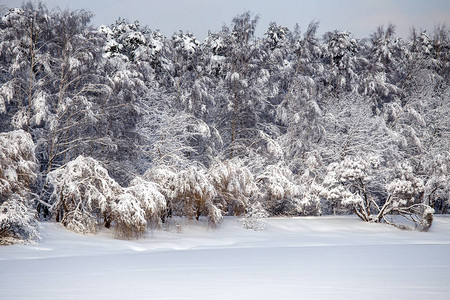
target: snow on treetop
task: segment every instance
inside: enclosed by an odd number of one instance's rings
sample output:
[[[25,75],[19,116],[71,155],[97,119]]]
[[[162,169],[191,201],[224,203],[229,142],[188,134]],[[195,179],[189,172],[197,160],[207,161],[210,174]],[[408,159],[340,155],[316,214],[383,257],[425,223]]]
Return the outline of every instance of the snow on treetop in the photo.
[[[16,18],[20,17],[24,14],[24,10],[23,10],[19,8],[11,8],[6,15],[2,17],[2,21],[5,22],[9,22]]]

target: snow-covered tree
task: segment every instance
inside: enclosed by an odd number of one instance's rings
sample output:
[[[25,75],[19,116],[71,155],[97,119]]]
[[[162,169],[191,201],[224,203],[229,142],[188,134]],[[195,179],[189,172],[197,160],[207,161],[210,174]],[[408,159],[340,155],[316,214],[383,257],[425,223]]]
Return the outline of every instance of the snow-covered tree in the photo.
[[[118,57],[126,61],[130,60],[131,61],[135,60],[138,56],[139,51],[143,51],[139,48],[147,45],[147,40],[145,36],[148,32],[144,29],[141,29],[139,22],[129,23],[125,20],[120,18],[113,25],[109,26],[101,25],[99,31],[107,35],[107,42],[104,48],[107,57]]]
[[[413,168],[413,173],[421,177],[425,186],[425,198],[428,204],[435,208],[437,213],[445,211],[449,197],[447,179],[449,175],[448,156],[450,145],[450,104],[448,100],[450,91],[448,87],[442,89],[437,95],[434,88],[441,85],[443,79],[434,71],[424,66],[418,66],[420,70],[411,74],[410,83],[415,88],[408,88],[407,95],[402,101],[390,103],[384,107],[384,116],[388,125],[401,139],[400,149],[402,157],[407,158]]]
[[[195,167],[191,167],[182,171],[177,174],[176,181],[172,184],[176,185],[174,201],[173,205],[175,209],[182,210],[184,214],[190,217],[194,217],[198,220],[201,215],[207,216],[210,221],[215,224],[221,221],[222,217],[222,211],[215,205],[213,201],[217,193],[214,187],[209,179],[205,170]]]
[[[370,63],[364,67],[363,73],[360,77],[359,92],[364,95],[372,97],[377,108],[380,108],[384,103],[392,101],[401,94],[402,88],[398,85],[406,75],[406,69],[403,64],[408,60],[409,53],[408,48],[405,42],[401,39],[395,36],[395,25],[389,24],[386,28],[379,26],[376,31],[372,34],[370,39],[371,45],[367,47],[367,56]]]
[[[30,135],[22,130],[0,133],[0,194],[3,197],[13,194],[17,194],[23,197],[29,197],[30,190],[30,186],[36,178],[36,163],[34,150],[35,146]]]
[[[269,43],[270,47],[272,51],[276,49],[277,48],[281,48],[286,47],[286,44],[289,40],[289,36],[290,34],[289,29],[285,26],[278,26],[275,22],[271,22],[265,34]]]
[[[250,203],[252,198],[256,197],[259,191],[253,175],[248,168],[244,166],[242,161],[237,158],[223,161],[215,161],[209,170],[209,176],[217,192],[216,200],[221,206],[223,211],[227,212],[232,215],[241,215],[245,213]]]
[[[9,121],[10,128],[29,130],[31,125],[40,125],[47,113],[44,103],[47,95],[42,86],[46,83],[45,76],[50,68],[51,60],[47,52],[48,48],[45,41],[50,31],[50,21],[48,9],[41,3],[36,5],[28,1],[20,8],[11,8],[1,20],[0,50],[1,48],[2,73],[0,93],[0,114],[5,113],[2,117]]]
[[[242,225],[244,228],[249,229],[256,231],[260,231],[265,229],[265,224],[262,219],[266,218],[270,215],[269,214],[263,207],[260,202],[254,202],[249,208],[247,212],[244,217],[244,219]]]
[[[31,208],[29,204],[24,203],[22,198],[18,194],[13,194],[5,201],[0,204],[0,245],[22,243],[27,243],[34,242],[41,238],[39,230],[40,229],[40,225],[36,218],[36,213],[35,209]]]
[[[99,61],[101,57],[100,47],[103,39],[89,27],[91,13],[84,11],[48,11],[43,3],[37,5],[27,2],[19,9],[12,9],[2,20],[1,50],[4,72],[2,78],[2,87],[0,93],[0,113],[4,112],[1,123],[7,120],[10,127],[26,129],[32,136],[36,144],[36,153],[44,181],[47,173],[89,149],[115,146],[99,125],[99,120],[105,117],[105,102],[110,90],[100,77]]]
[[[210,127],[205,122],[189,113],[181,112],[171,107],[169,103],[166,104],[162,101],[154,105],[144,106],[142,110],[143,115],[142,120],[138,125],[140,127],[138,131],[145,143],[142,147],[142,155],[146,158],[151,166],[156,166],[164,164],[175,167],[185,167],[191,164],[191,160],[193,160],[202,153],[203,163],[210,163],[212,152],[216,144],[220,147],[221,141],[220,137],[215,129]]]
[[[367,154],[373,154],[380,157],[385,156],[393,160],[399,155],[398,146],[401,140],[386,124],[385,120],[381,117],[374,115],[372,109],[372,105],[369,99],[353,94],[347,94],[344,99],[335,99],[327,104],[324,108],[325,113],[321,122],[323,129],[323,134],[321,138],[322,150],[322,157],[330,162],[338,161],[348,155],[363,156]]]
[[[423,197],[424,188],[422,180],[413,175],[411,166],[406,162],[397,165],[393,178],[387,178],[385,188],[388,195],[385,199],[378,199],[379,196],[385,194],[372,185],[373,178],[377,175],[377,169],[380,162],[377,157],[347,157],[339,163],[333,163],[328,166],[327,170],[327,174],[320,188],[320,195],[329,201],[333,202],[342,207],[351,207],[359,218],[366,222],[385,222],[399,227],[403,229],[408,229],[408,227],[402,224],[398,224],[387,219],[388,214],[397,214],[406,218],[422,231],[427,231],[432,222],[433,209],[425,204]]]
[[[276,215],[297,215],[302,212],[302,208],[300,196],[300,187],[294,181],[294,177],[291,171],[286,167],[280,164],[275,165],[269,165],[265,168],[264,172],[257,177],[258,182],[263,196],[261,201],[267,208],[267,210]]]
[[[192,33],[180,31],[181,32],[172,35],[172,48],[173,74],[174,84],[177,96],[177,101],[186,102],[188,108],[193,106],[193,102],[189,103],[191,100],[184,93],[189,91],[192,80],[195,79],[199,67],[199,62],[198,60],[199,56],[200,42],[194,37]]]
[[[121,186],[110,177],[107,170],[103,167],[101,163],[90,157],[79,156],[75,160],[71,161],[48,174],[47,180],[53,190],[49,200],[50,211],[54,213],[56,221],[61,223],[71,230],[82,233],[95,232],[99,226],[104,225],[108,228],[112,223],[111,202],[123,192]]]
[[[386,221],[385,215],[389,213],[396,213],[410,220],[422,231],[427,231],[432,224],[434,210],[426,204],[423,198],[424,194],[424,188],[423,181],[415,176],[412,168],[406,161],[397,165],[394,176],[387,186],[389,196],[384,204],[380,209],[378,218],[382,218]],[[405,228],[404,224],[401,228]]]
[[[217,195],[216,189],[209,178],[205,169],[201,167],[191,166],[180,171],[172,170],[165,167],[160,167],[148,170],[145,174],[145,178],[151,180],[160,186],[161,191],[166,197],[168,204],[168,216],[186,216],[192,219],[194,218],[198,220],[200,216],[206,216],[212,224],[218,224],[222,219],[222,211],[216,204],[214,200]]]
[[[111,90],[102,80],[100,71],[96,67],[101,57],[100,46],[103,40],[98,33],[90,28],[89,24],[92,14],[85,11],[62,11],[52,16],[52,31],[53,38],[49,43],[49,52],[52,57],[54,64],[48,79],[53,82],[48,91],[49,96],[46,100],[46,107],[50,113],[42,133],[45,143],[37,145],[41,153],[43,161],[48,161],[44,169],[48,172],[74,158],[88,148],[94,148],[98,145],[113,146],[109,137],[100,130],[99,121],[105,116],[104,110],[108,96]]]
[[[111,204],[111,215],[118,237],[124,238],[137,237],[145,233],[148,223],[151,222],[159,224],[162,215],[166,208],[166,199],[159,191],[157,186],[153,183],[149,182],[137,177],[131,181],[130,186],[123,189],[123,192],[118,195]]]
[[[35,146],[30,135],[22,130],[0,133],[0,244],[5,244],[34,241],[40,238],[38,230],[39,224],[36,218],[36,212],[32,200],[31,188],[37,176],[37,167],[34,150]]]
[[[264,93],[268,72],[258,69],[263,62],[266,54],[254,38],[258,17],[252,18],[250,11],[234,17],[231,29],[224,27],[219,37],[223,39],[224,45],[216,48],[221,50],[220,54],[224,59],[224,69],[221,73],[222,77],[219,81],[219,94],[216,101],[216,128],[220,131],[224,141],[225,151],[230,158],[247,155],[259,133],[264,127],[260,126],[262,116],[268,116],[271,108]]]
[[[450,205],[450,185],[448,184],[450,181],[450,152],[440,154],[436,155],[427,165],[428,174],[427,174],[425,183],[424,196],[428,205],[434,209],[436,213],[447,213]]]
[[[368,158],[358,157],[346,157],[340,162],[331,163],[327,168],[327,173],[322,183],[322,187],[320,190],[320,196],[333,203],[335,208],[340,208],[351,207],[354,211],[362,220],[367,222],[378,221],[372,214],[373,209],[378,206],[376,198],[371,195],[370,184],[375,170],[379,164],[379,158],[373,156]]]
[[[340,91],[344,90],[349,92],[356,91],[358,87],[357,84],[358,79],[357,76],[359,66],[359,60],[357,56],[358,48],[358,41],[354,39],[350,38],[350,32],[346,31],[334,31],[324,34],[324,38],[326,46],[326,55],[331,69],[327,72],[328,80],[333,87],[335,96]]]
[[[448,54],[450,50],[450,28],[445,24],[441,24],[436,26],[434,31],[433,38],[433,47],[432,56],[434,60],[436,72],[441,76],[446,79],[447,83],[450,76],[450,58]],[[449,85],[443,84],[437,90],[437,91],[444,89]]]
[[[311,22],[302,38],[297,28],[294,34],[291,53],[288,57],[290,63],[285,67],[287,73],[284,78],[281,78],[280,84],[285,84],[284,91],[281,95],[281,101],[276,107],[276,119],[278,123],[284,126],[283,134],[277,139],[283,150],[285,161],[294,174],[298,174],[302,172],[305,154],[313,150],[315,145],[323,138],[323,126],[320,121],[322,113],[320,89],[324,68],[321,56],[323,51],[316,35],[318,24],[317,22]]]
[[[302,173],[300,175],[298,181],[297,181],[300,187],[301,201],[303,205],[302,209],[302,214],[309,215],[322,215],[325,211],[325,205],[321,204],[320,190],[319,186],[317,182],[322,175],[323,170],[322,165],[322,161],[320,155],[317,151],[312,151],[307,153],[306,153],[304,162],[303,163]]]

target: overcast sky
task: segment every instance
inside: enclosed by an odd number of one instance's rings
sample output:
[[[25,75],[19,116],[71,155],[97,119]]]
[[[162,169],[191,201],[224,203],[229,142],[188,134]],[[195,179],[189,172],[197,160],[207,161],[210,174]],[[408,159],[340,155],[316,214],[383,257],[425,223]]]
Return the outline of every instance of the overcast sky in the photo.
[[[219,31],[224,24],[229,25],[234,16],[248,10],[260,17],[256,35],[261,36],[267,29],[269,22],[274,21],[279,25],[285,25],[292,30],[297,22],[303,33],[310,21],[316,20],[320,21],[319,34],[335,29],[351,31],[356,38],[368,37],[378,26],[391,22],[396,25],[396,33],[403,38],[408,37],[410,29],[413,25],[418,28],[426,29],[432,32],[435,26],[441,23],[445,23],[450,27],[450,0],[317,0],[313,1],[301,0],[274,0],[270,1],[260,0],[134,0],[49,0],[44,2],[50,10],[56,7],[75,9],[85,9],[94,12],[93,25],[112,24],[119,16],[130,21],[139,20],[142,25],[147,25],[151,29],[160,29],[164,35],[169,36],[174,32],[180,30],[193,32],[198,39],[202,40],[207,36],[208,30]],[[19,7],[23,1],[9,0],[2,0],[7,7]]]

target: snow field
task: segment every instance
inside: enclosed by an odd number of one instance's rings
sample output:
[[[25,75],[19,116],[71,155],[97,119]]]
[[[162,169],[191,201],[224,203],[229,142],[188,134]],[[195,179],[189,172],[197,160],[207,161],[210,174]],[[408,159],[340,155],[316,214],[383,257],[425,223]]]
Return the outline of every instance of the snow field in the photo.
[[[402,231],[388,225],[364,223],[352,216],[338,217],[268,218],[264,232],[243,229],[239,218],[227,218],[215,229],[205,223],[180,219],[166,225],[166,229],[149,231],[146,238],[138,240],[114,240],[112,231],[103,230],[96,235],[81,235],[70,232],[59,224],[44,223],[43,240],[36,245],[19,245],[0,247],[0,299],[446,299],[450,294],[450,263],[447,257],[450,252],[450,216],[436,216],[430,232]]]

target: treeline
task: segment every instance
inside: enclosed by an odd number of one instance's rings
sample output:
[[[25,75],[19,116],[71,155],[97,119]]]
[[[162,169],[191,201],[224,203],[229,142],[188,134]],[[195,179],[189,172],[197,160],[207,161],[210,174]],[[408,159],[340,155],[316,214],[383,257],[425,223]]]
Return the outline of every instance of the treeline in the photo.
[[[393,25],[379,27],[366,39],[354,39],[348,31],[332,31],[317,37],[318,22],[312,22],[304,32],[271,23],[263,37],[254,36],[258,19],[247,12],[235,17],[230,24],[200,42],[190,33],[180,31],[168,37],[139,24],[120,19],[113,24],[96,29],[90,25],[91,13],[84,11],[49,11],[44,4],[25,3],[22,7],[9,10],[0,21],[0,133],[0,206],[0,231],[3,240],[35,236],[36,220],[31,217],[36,209],[40,219],[55,219],[74,231],[89,232],[101,226],[115,226],[119,236],[139,236],[150,223],[157,224],[172,216],[205,217],[217,224],[224,215],[310,215],[354,213],[367,222],[392,222],[388,215],[403,215],[424,231],[431,225],[433,211],[446,214],[450,196],[450,102],[449,98],[450,48],[450,30],[444,25],[437,26],[432,34],[412,28],[409,40],[396,37]],[[16,218],[21,213],[28,218]]]

